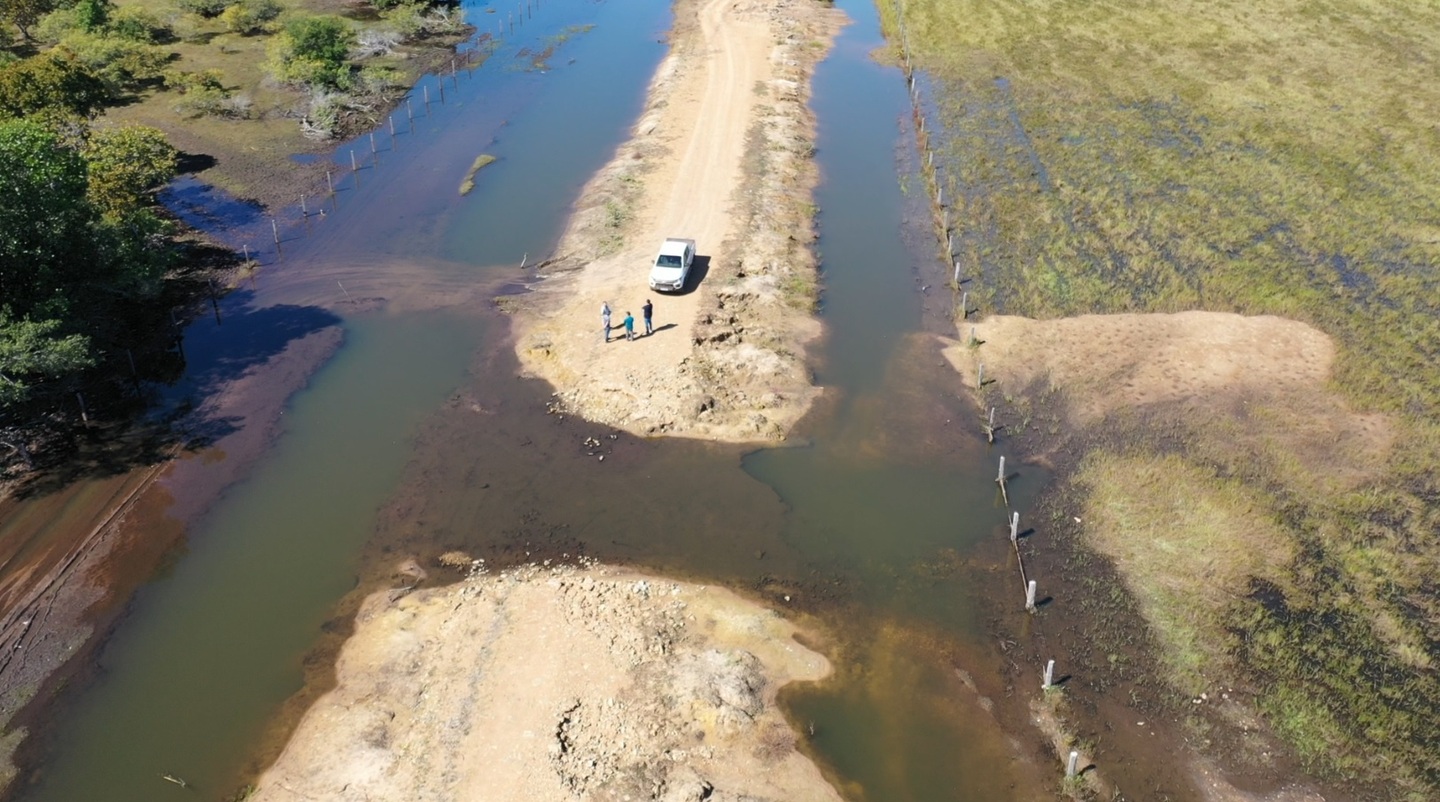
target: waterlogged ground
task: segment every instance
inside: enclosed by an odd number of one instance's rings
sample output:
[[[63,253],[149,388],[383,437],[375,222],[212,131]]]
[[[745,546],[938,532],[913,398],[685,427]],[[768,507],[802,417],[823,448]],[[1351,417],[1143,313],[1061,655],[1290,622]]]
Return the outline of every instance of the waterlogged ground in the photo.
[[[1440,378],[1429,363],[1440,342],[1436,316],[1436,146],[1432,130],[1435,84],[1421,77],[1440,34],[1435,8],[1366,2],[1252,4],[1171,2],[1137,6],[1058,1],[1025,3],[881,3],[892,32],[905,31],[920,77],[922,104],[955,236],[955,253],[975,307],[1029,317],[1202,310],[1285,317],[1325,334],[1335,362],[1297,355],[1300,364],[1325,376],[1326,389],[1289,393],[1283,375],[1256,388],[1257,370],[1236,371],[1219,388],[1115,406],[1157,364],[1169,365],[1162,395],[1213,369],[1207,351],[1244,361],[1275,342],[1235,343],[1240,327],[1223,325],[1186,364],[1140,359],[1131,373],[1101,374],[1102,362],[1166,330],[1168,317],[1129,334],[1067,385],[1048,373],[1120,330],[1119,320],[1068,329],[1085,342],[1066,353],[1063,339],[1012,368],[1034,383],[999,380],[986,399],[1035,424],[1026,450],[1088,459],[1061,459],[1065,480],[1045,504],[1044,515],[1068,522],[1079,550],[1052,554],[1057,573],[1086,575],[1076,586],[1091,622],[1072,639],[1113,708],[1091,719],[1098,733],[1125,719],[1155,721],[1118,711],[1127,694],[1139,706],[1167,711],[1264,786],[1313,774],[1363,798],[1430,799],[1440,785],[1429,751],[1440,732],[1440,698],[1429,674],[1438,657],[1433,573],[1440,560],[1434,525]],[[1154,511],[1135,466],[1166,488],[1185,487],[1191,509],[1177,508],[1155,525],[1180,548],[1205,550],[1242,577],[1223,600],[1187,605],[1183,616],[1157,614],[1149,602],[1161,596],[1203,599],[1213,572],[1119,570],[1085,555],[1111,538],[1130,544],[1152,538],[1152,516],[1086,517],[1087,504]],[[1285,532],[1271,560],[1255,569],[1239,538],[1207,545],[1214,529],[1203,511],[1239,518],[1257,513]],[[1365,475],[1377,451],[1387,454],[1388,476]],[[1106,622],[1133,620],[1143,612],[1151,634]],[[1079,518],[1124,529],[1089,534]],[[1288,749],[1253,734],[1259,726],[1284,739]],[[1212,715],[1204,703],[1219,694],[1229,709]],[[1076,421],[1099,406],[1109,410],[1102,420]],[[1194,627],[1228,636],[1188,638]],[[1236,483],[1257,495],[1236,502]],[[1233,686],[1252,688],[1237,704]]]

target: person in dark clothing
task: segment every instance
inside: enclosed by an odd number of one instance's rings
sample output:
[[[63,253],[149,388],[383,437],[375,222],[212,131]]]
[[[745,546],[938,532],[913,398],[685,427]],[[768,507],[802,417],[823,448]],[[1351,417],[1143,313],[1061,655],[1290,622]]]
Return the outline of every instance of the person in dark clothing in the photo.
[[[653,333],[652,322],[653,305],[648,297],[642,308],[642,313],[645,330],[645,335],[648,336]]]

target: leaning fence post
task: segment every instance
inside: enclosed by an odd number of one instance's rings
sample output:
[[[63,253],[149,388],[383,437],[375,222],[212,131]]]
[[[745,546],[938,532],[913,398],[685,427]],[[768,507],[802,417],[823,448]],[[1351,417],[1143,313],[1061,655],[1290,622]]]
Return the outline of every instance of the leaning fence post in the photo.
[[[1029,580],[1026,590],[1026,610],[1033,613],[1036,609],[1036,600],[1037,584],[1035,580]]]
[[[1052,659],[1048,661],[1043,673],[1043,677],[1042,690],[1049,690],[1053,685],[1055,661]]]

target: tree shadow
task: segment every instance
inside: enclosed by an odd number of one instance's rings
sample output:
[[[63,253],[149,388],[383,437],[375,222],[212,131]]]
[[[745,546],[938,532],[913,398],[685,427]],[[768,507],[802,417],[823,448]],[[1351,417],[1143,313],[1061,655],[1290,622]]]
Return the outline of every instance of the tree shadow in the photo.
[[[189,227],[206,233],[247,228],[264,221],[264,207],[256,201],[238,198],[189,174],[178,177],[157,194],[162,205]]]
[[[210,169],[218,163],[214,156],[207,154],[196,154],[181,152],[176,158],[176,169],[178,175],[192,175]]]
[[[133,374],[128,367],[84,388],[88,422],[79,419],[74,396],[67,392],[51,399],[49,410],[34,410],[39,442],[33,450],[34,467],[18,479],[14,492],[19,499],[49,494],[77,481],[112,476],[164,461],[177,451],[199,451],[243,427],[243,416],[207,409],[206,402],[229,383],[284,351],[292,342],[341,322],[335,314],[318,307],[285,305],[250,308],[250,291],[236,291],[202,312],[170,340],[173,349],[139,354]]]

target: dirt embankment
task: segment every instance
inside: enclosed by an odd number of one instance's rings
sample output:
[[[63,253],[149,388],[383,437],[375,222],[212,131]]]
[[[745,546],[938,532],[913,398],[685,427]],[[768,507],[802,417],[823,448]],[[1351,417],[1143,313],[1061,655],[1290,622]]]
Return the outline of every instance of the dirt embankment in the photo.
[[[1281,588],[1301,543],[1276,512],[1261,484],[1312,497],[1353,490],[1378,476],[1392,447],[1395,426],[1387,416],[1357,412],[1329,385],[1336,346],[1328,336],[1307,324],[1280,318],[1194,311],[1176,314],[1091,315],[1046,321],[996,315],[973,324],[977,343],[971,343],[969,320],[945,353],[973,389],[983,362],[984,386],[974,389],[982,410],[995,406],[998,433],[1032,458],[1060,469],[1060,475],[1032,515],[1037,535],[1022,542],[1027,567],[1041,575],[1064,615],[1052,622],[1043,610],[1032,633],[1035,661],[1058,657],[1075,679],[1035,704],[1036,718],[1062,754],[1105,733],[1093,776],[1095,787],[1133,788],[1145,776],[1131,766],[1155,744],[1187,743],[1179,753],[1185,798],[1232,802],[1321,799],[1314,790],[1294,783],[1301,773],[1260,712],[1259,692],[1232,655],[1233,622],[1225,616],[1258,580]],[[1097,572],[1121,581],[1131,602],[1119,603],[1094,580]],[[1101,555],[1104,568],[1086,562],[1085,553]],[[1127,620],[1133,614],[1141,623],[1138,634]]]
[[[337,687],[311,707],[279,760],[260,779],[251,800],[403,800],[456,799],[555,800],[768,800],[840,802],[813,763],[795,750],[795,736],[774,705],[777,689],[790,681],[818,679],[830,670],[824,658],[794,642],[795,628],[773,612],[721,589],[674,582],[603,567],[526,567],[491,575],[477,563],[470,579],[448,587],[421,591],[387,590],[367,598],[337,664]]]
[[[808,409],[818,390],[811,385],[803,351],[821,332],[813,313],[816,290],[812,190],[818,178],[812,155],[814,122],[807,103],[810,76],[842,22],[842,13],[812,0],[678,0],[671,51],[651,85],[644,113],[631,139],[583,191],[575,215],[536,294],[507,305],[516,312],[517,351],[526,372],[551,382],[566,407],[585,417],[643,435],[666,434],[741,441],[777,439]],[[661,296],[648,290],[648,268],[663,237],[694,238],[699,256],[687,293]],[[617,327],[629,311],[642,334],[641,306],[647,297],[654,301],[656,332],[632,342],[620,337],[604,342],[601,303],[609,303]]]

